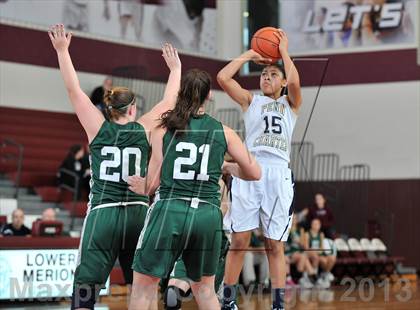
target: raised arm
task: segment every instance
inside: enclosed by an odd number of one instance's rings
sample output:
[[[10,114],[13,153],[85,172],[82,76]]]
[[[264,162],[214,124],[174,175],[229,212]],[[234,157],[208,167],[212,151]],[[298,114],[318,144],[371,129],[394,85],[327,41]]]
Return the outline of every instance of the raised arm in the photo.
[[[70,43],[71,43],[72,33],[66,33],[63,24],[53,26],[48,33],[53,46],[57,53],[60,70],[70,101],[74,108],[77,116],[87,135],[90,143],[98,132],[104,120],[102,113],[93,105],[89,98],[82,90],[68,50]]]
[[[292,60],[289,55],[288,50],[288,39],[286,33],[282,29],[278,29],[278,33],[274,33],[280,40],[279,48],[283,61],[287,81],[289,102],[294,112],[297,113],[299,110],[302,103],[301,89],[300,82],[299,74]]]
[[[233,79],[234,76],[246,62],[250,61],[252,58],[253,50],[249,50],[233,60],[224,67],[217,75],[217,80],[221,88],[236,102],[242,107],[243,111],[246,111],[252,99],[252,95],[251,92],[241,87],[239,83]]]
[[[166,130],[160,128],[153,131],[152,132],[150,140],[152,147],[152,152],[150,160],[148,165],[148,169],[147,176],[143,178],[139,176],[132,176],[128,177],[127,183],[129,184],[129,189],[134,192],[141,195],[150,195],[154,194],[156,190],[159,186],[160,182],[161,169],[163,160],[163,136]]]
[[[234,76],[240,69],[245,63],[252,60],[258,63],[263,63],[268,61],[256,52],[252,50],[248,50],[225,66],[217,75],[217,80],[222,89],[236,102],[241,106],[243,111],[247,111],[248,107],[252,100],[252,93],[249,91],[241,87],[239,83],[233,79]]]
[[[158,125],[162,114],[175,107],[177,97],[180,86],[181,74],[181,62],[179,58],[177,50],[170,44],[166,43],[162,48],[162,55],[170,71],[169,77],[167,82],[162,101],[161,101],[153,107],[151,111],[142,116],[138,121],[147,127],[151,130]]]
[[[224,131],[228,146],[228,153],[234,161],[234,163],[228,162],[224,162],[223,169],[224,173],[227,173],[245,180],[259,180],[261,177],[261,169],[254,156],[250,154],[238,135],[230,128],[224,125]]]

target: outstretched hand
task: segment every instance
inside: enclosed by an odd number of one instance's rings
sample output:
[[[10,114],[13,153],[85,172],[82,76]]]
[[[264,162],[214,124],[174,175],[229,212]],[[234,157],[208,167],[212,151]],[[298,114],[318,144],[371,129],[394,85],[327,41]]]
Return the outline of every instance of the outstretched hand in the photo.
[[[129,186],[129,190],[130,190],[137,194],[142,195],[146,195],[146,179],[136,175],[132,175],[134,176],[129,176],[127,182]]]
[[[181,69],[181,62],[178,55],[177,49],[173,47],[170,43],[165,43],[162,47],[162,55],[169,69],[172,71],[176,69]]]
[[[72,34],[71,32],[65,33],[65,29],[63,24],[57,24],[54,26],[52,26],[48,32],[48,34],[51,40],[53,46],[56,51],[59,52],[67,50],[71,42]]]

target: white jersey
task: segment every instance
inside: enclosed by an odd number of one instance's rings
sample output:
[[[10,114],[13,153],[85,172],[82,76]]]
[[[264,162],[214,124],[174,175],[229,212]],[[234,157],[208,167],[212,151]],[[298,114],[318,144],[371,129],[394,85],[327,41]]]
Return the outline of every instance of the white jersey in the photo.
[[[246,134],[245,142],[248,150],[258,158],[264,157],[264,160],[275,159],[281,159],[289,163],[290,159],[291,143],[293,131],[297,120],[297,116],[291,108],[287,100],[287,96],[283,96],[275,100],[269,97],[255,94],[247,110],[244,114],[244,119]]]

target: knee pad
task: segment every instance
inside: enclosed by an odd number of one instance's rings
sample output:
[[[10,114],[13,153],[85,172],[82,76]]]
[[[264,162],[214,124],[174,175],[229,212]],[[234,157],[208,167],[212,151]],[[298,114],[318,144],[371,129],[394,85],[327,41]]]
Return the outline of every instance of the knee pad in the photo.
[[[175,286],[171,285],[172,286],[168,286],[165,292],[164,297],[163,303],[166,310],[176,310],[181,309],[182,301],[183,296],[184,297],[185,293],[183,290]]]
[[[72,299],[71,310],[81,308],[94,309],[94,306],[96,302],[96,298],[98,293],[99,293],[100,288],[96,289],[94,285],[76,285],[73,290]]]

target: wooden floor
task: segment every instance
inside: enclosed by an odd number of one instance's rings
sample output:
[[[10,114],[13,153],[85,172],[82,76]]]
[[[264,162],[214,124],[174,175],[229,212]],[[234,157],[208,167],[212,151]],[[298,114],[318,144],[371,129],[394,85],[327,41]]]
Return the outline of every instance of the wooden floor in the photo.
[[[403,285],[389,285],[386,289],[382,286],[374,285],[369,288],[367,282],[364,289],[359,283],[353,289],[350,287],[335,287],[329,290],[309,290],[291,289],[287,290],[286,297],[287,302],[286,309],[306,310],[317,309],[333,310],[338,309],[376,309],[411,310],[420,310],[420,296],[419,287],[415,284]],[[239,309],[248,310],[252,310],[271,309],[271,298],[270,294],[253,294],[247,297],[244,291],[238,304]],[[113,303],[104,298],[101,303],[107,304],[110,310],[126,309],[127,304],[124,302]],[[198,309],[194,301],[191,301],[183,304],[182,310],[189,310]],[[158,309],[163,309],[160,304]]]
[[[411,283],[402,285],[400,284],[395,284],[384,287],[384,285],[370,285],[365,282],[365,285],[357,284],[353,287],[348,286],[344,287],[337,286],[328,290],[310,290],[288,289],[286,295],[287,304],[286,309],[308,310],[315,309],[335,310],[336,309],[370,309],[375,310],[379,309],[406,310],[416,310],[420,309],[420,298],[419,285]],[[247,296],[246,292],[242,292],[238,309],[251,310],[271,309],[271,299],[269,294],[251,294]],[[127,309],[127,304],[128,297],[125,291],[125,287],[114,291],[112,296],[102,297],[100,301],[94,309],[101,310],[107,309],[112,310]],[[52,304],[50,302],[48,305],[40,303],[22,304],[0,304],[0,309],[47,309],[52,310],[65,309],[69,309],[69,304],[64,302]],[[194,301],[190,301],[183,304],[182,310],[187,310],[198,309]],[[158,309],[163,309],[161,303]]]

